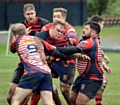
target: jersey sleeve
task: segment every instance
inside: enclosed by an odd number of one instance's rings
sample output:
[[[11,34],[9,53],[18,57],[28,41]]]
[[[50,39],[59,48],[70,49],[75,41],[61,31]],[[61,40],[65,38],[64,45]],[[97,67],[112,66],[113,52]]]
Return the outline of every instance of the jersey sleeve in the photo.
[[[45,52],[46,53],[53,56],[57,58],[60,58],[65,61],[68,59],[64,56],[64,54],[60,52],[60,51],[56,49],[56,47],[51,45],[45,41],[43,39],[42,41],[44,46]]]
[[[68,54],[81,53],[82,52],[82,48],[75,46],[71,46],[67,47],[56,47],[56,49],[63,53],[67,55]]]
[[[13,39],[10,43],[10,51],[13,53],[17,52],[16,51],[16,42],[17,44],[16,39]]]
[[[39,17],[39,22],[41,23],[42,27],[50,22],[46,19]]]
[[[45,52],[46,53],[48,53],[50,55],[54,55],[56,51],[54,47],[54,46],[51,45],[47,42],[41,39],[44,46]]]
[[[87,51],[90,50],[94,43],[94,41],[90,38],[91,39],[84,40],[80,42],[79,43],[77,46],[83,49],[83,52],[87,50]]]

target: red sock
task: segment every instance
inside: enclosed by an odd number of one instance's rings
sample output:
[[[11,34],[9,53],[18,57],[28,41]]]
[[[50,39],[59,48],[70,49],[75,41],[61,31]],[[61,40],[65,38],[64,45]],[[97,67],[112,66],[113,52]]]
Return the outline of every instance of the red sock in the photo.
[[[96,104],[94,105],[102,105],[102,96],[96,95],[95,98]]]
[[[30,105],[37,105],[40,99],[40,95],[38,94],[33,94],[31,98],[31,100]]]

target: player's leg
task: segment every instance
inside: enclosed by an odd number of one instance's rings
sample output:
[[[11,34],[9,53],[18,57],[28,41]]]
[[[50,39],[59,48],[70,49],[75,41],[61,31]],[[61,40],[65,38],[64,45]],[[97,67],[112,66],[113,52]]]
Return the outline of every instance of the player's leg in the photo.
[[[88,80],[81,80],[81,84],[77,87],[79,87],[79,93],[76,100],[76,105],[85,105],[92,99],[93,99],[97,92],[100,88],[102,84],[102,81]]]
[[[18,87],[17,87],[15,91],[13,97],[12,95],[11,105],[21,105],[24,100],[32,93],[32,89],[25,89]]]
[[[63,95],[65,99],[68,104],[69,105],[71,105],[70,96],[70,89],[71,85],[63,83],[64,82],[60,82],[60,89],[62,93],[62,95]]]
[[[52,95],[52,91],[41,91],[40,93],[42,101],[44,105],[53,105],[53,101],[52,103],[53,100]]]
[[[95,97],[95,103],[96,101],[95,105],[102,105],[102,101],[103,93],[105,89],[107,84],[107,80],[105,79],[104,78],[103,83],[101,87],[98,91]]]
[[[7,98],[8,103],[10,104],[11,103],[11,99],[17,86],[18,86],[18,84],[22,76],[24,71],[24,67],[22,63],[20,62],[18,65],[18,66],[14,72],[13,76],[12,81],[10,84],[8,91]]]
[[[53,99],[56,105],[62,105],[62,103],[59,96],[58,91],[55,85],[53,85]]]
[[[72,84],[73,84],[75,72],[75,67],[68,66],[70,67],[66,68],[67,72],[68,71],[70,72],[66,74],[68,75],[63,75],[62,78],[60,76],[60,89],[62,93],[62,94],[64,97],[68,105],[71,105],[70,94],[70,89]],[[65,82],[65,80],[66,80],[66,81]]]
[[[43,74],[42,72],[41,76],[41,80],[40,84],[38,88],[39,88],[39,90],[43,104],[46,105],[53,105],[53,100],[52,93],[53,89],[52,82],[52,76],[49,74]],[[38,92],[38,89],[37,90]]]
[[[71,91],[70,97],[71,103],[71,105],[75,105],[77,96],[78,96],[78,92]]]
[[[7,102],[10,104],[11,104],[11,100],[16,88],[18,85],[19,84],[12,83],[11,82],[8,90],[7,98]]]
[[[33,92],[31,96],[31,98],[30,105],[38,105],[38,103],[41,97],[40,94]]]

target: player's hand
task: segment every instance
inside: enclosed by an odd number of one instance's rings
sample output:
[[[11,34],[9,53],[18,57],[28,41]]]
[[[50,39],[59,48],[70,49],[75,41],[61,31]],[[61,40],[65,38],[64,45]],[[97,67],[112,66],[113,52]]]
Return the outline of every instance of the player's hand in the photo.
[[[111,61],[110,60],[105,54],[103,58],[106,60],[106,64],[107,64]]]
[[[29,34],[32,30],[31,31],[32,26],[29,27],[25,30],[27,30],[27,34]]]
[[[69,65],[69,61],[63,61],[62,59],[62,62],[64,66],[64,67],[68,67]]]
[[[72,38],[69,38],[69,43],[72,45],[74,45],[74,40],[73,42]]]
[[[49,63],[55,60],[55,57],[51,56],[46,56],[46,59],[48,63]]]
[[[84,54],[80,54],[78,60],[90,60],[90,57]]]
[[[109,74],[113,73],[112,72],[112,69],[111,68],[104,64],[103,67],[105,71]]]
[[[90,60],[90,57],[84,54],[79,53],[76,53],[72,55],[77,58],[79,60]]]

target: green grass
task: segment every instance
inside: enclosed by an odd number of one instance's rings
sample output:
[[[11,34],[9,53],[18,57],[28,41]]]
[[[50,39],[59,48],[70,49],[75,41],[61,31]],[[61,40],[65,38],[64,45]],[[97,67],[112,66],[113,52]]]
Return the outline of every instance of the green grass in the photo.
[[[118,36],[120,37],[120,26],[116,27],[104,27],[100,34],[102,36],[109,36],[113,35]],[[82,31],[83,27],[77,26],[75,28],[77,33],[79,33],[77,34],[81,36],[82,35]]]
[[[103,97],[103,105],[120,105],[120,100],[119,102],[120,96],[120,85],[119,80],[120,82],[120,75],[119,77],[120,71],[120,66],[119,62],[120,58],[120,54],[118,53],[114,53],[106,52],[106,53],[109,57],[111,60],[110,64],[108,65],[112,68],[113,72],[112,75],[108,75],[105,73],[106,76],[108,80],[108,84]],[[8,56],[5,55],[6,46],[0,44],[0,63],[1,61],[0,66],[0,105],[8,105],[6,101],[6,95],[8,90],[9,84],[11,80],[15,67],[16,68],[18,61],[19,63],[19,59],[17,55],[18,54],[13,54],[9,52]],[[57,86],[57,87],[59,91],[59,81],[58,79],[54,79],[53,81],[56,86]],[[59,93],[60,97],[63,102],[64,105],[67,105],[62,95],[61,94],[60,90]],[[90,105],[94,105],[94,100],[93,100],[88,104]],[[41,101],[40,100],[39,105],[42,105]],[[77,76],[77,73],[76,74]]]

